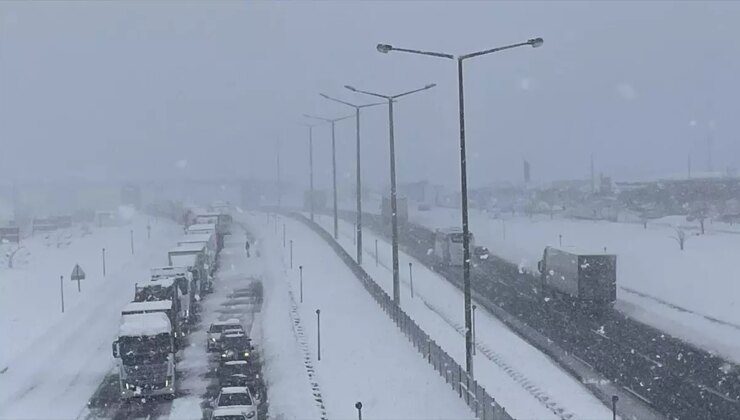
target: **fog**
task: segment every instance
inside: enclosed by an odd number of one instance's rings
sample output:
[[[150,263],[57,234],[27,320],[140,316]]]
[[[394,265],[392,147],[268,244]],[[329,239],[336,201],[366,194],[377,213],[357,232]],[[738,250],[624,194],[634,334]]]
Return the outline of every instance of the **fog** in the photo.
[[[399,182],[427,179],[438,184],[458,185],[459,172],[456,68],[453,61],[399,53],[379,54],[376,43],[461,54],[541,37],[546,41],[541,49],[521,48],[466,61],[465,84],[470,184],[477,186],[500,182],[521,182],[522,160],[531,162],[534,182],[587,177],[592,153],[597,171],[618,179],[653,178],[685,173],[689,154],[696,170],[724,171],[737,166],[740,154],[737,79],[740,69],[740,4],[732,2],[702,3],[470,2],[318,2],[26,2],[0,2],[0,177],[9,182],[48,180],[105,180],[109,181],[224,177],[274,179],[277,147],[281,152],[283,181],[303,186],[307,177],[307,132],[303,113],[333,117],[351,114],[352,109],[321,99],[320,92],[360,104],[373,100],[343,89],[344,85],[391,94],[437,82],[436,88],[404,98],[395,107],[396,135]],[[363,110],[363,172],[367,182],[380,187],[388,182],[388,142],[387,107]],[[354,176],[354,120],[337,122],[338,167],[341,183],[351,183]],[[318,187],[327,187],[331,176],[329,128],[325,125],[313,130]]]

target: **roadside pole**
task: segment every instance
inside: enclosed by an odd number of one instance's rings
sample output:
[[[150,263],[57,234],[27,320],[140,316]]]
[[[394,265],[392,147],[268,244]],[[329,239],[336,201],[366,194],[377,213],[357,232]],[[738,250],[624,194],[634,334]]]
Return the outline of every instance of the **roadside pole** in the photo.
[[[301,264],[299,267],[300,287],[300,302],[303,303],[303,267]]]
[[[379,240],[375,239],[375,256],[376,268],[379,264],[378,257],[378,241]]]
[[[411,297],[413,300],[414,296],[413,277],[412,268],[412,262],[410,262],[408,263],[409,267],[409,270],[410,286]]]
[[[286,226],[283,222],[282,229],[282,240],[283,246],[285,249],[286,243]]]
[[[293,240],[290,240],[290,267],[292,270],[293,266]]]
[[[133,238],[134,232],[133,230],[130,230],[130,240],[131,254],[134,255],[134,242]]]
[[[317,347],[318,361],[322,360],[321,359],[321,350],[320,329],[320,309],[316,309],[317,321]]]
[[[358,420],[362,420],[362,403],[358,401],[355,405],[355,407],[358,411]]]
[[[64,275],[60,276],[60,285],[61,303],[61,312],[64,313],[64,302],[63,283],[63,276]]]
[[[104,246],[102,249],[102,267],[103,275],[105,278],[106,274],[106,263],[105,254],[106,252]]]

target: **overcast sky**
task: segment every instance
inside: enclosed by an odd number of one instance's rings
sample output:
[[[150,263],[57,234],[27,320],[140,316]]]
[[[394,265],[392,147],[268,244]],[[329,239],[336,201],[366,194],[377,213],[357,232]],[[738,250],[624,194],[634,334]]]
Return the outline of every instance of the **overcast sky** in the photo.
[[[687,157],[691,152],[696,170],[707,169],[707,136],[712,136],[714,170],[740,165],[740,24],[740,2],[545,2],[367,2],[308,2],[168,1],[157,2],[0,1],[0,176],[5,180],[85,178],[113,180],[190,177],[275,177],[276,143],[280,140],[284,179],[305,184],[307,172],[307,133],[302,112],[339,117],[353,111],[318,97],[319,91],[361,103],[370,100],[341,88],[345,85],[392,94],[434,82],[437,88],[402,99],[395,107],[399,182],[423,179],[457,186],[459,171],[456,67],[453,61],[398,53],[379,54],[376,43],[460,54],[540,37],[546,39],[543,48],[521,48],[466,61],[466,105],[470,184],[479,185],[500,181],[521,182],[522,159],[530,160],[535,181],[588,177],[590,153],[594,153],[597,171],[622,179],[685,173]],[[388,181],[388,142],[387,107],[375,107],[363,112],[364,177],[379,186]],[[341,179],[348,183],[354,178],[354,120],[337,123],[338,166]],[[327,183],[330,175],[329,127],[317,127],[314,138],[318,185]]]

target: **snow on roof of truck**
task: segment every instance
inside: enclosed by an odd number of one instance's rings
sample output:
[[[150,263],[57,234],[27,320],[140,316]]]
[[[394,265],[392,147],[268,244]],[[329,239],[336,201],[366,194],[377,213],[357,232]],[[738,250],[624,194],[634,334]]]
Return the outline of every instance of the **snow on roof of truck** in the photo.
[[[133,302],[131,302],[125,305],[121,313],[129,312],[152,311],[161,311],[168,310],[172,308],[172,300],[161,300],[159,301]]]
[[[548,246],[546,247],[556,251],[567,253],[575,255],[585,256],[602,255],[616,255],[604,251],[603,249],[595,249],[597,250],[583,248],[574,246],[564,246],[562,247]]]
[[[160,278],[152,278],[150,282],[139,287],[141,287],[154,286],[169,287],[173,285],[176,278],[172,277],[162,277]]]
[[[170,258],[172,262],[172,267],[192,267],[196,265],[197,261],[197,254],[182,254],[180,255],[172,255]]]
[[[173,248],[168,251],[170,253],[178,253],[197,252],[202,251],[205,247],[205,243],[201,242],[188,242],[177,246],[177,247]]]
[[[178,241],[178,246],[186,243],[209,242],[214,235],[211,233],[195,233],[191,234],[185,235]]]
[[[160,313],[131,314],[122,316],[121,323],[119,329],[119,336],[128,336],[135,337],[162,334],[171,332],[171,326],[170,321],[166,314]]]
[[[186,267],[174,266],[167,266],[161,267],[151,268],[150,272],[153,280],[156,279],[168,277],[188,277],[191,275]]]
[[[188,232],[204,230],[216,230],[216,224],[193,224],[193,225],[188,226],[186,231]]]

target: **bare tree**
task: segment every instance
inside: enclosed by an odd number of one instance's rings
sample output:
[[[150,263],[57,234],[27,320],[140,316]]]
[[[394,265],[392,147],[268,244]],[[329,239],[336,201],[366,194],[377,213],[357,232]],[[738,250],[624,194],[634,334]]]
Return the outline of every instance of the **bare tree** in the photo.
[[[679,245],[681,251],[682,250],[683,251],[685,247],[685,243],[687,239],[688,239],[684,230],[680,228],[675,228],[676,234],[677,235],[672,237],[675,239]]]

